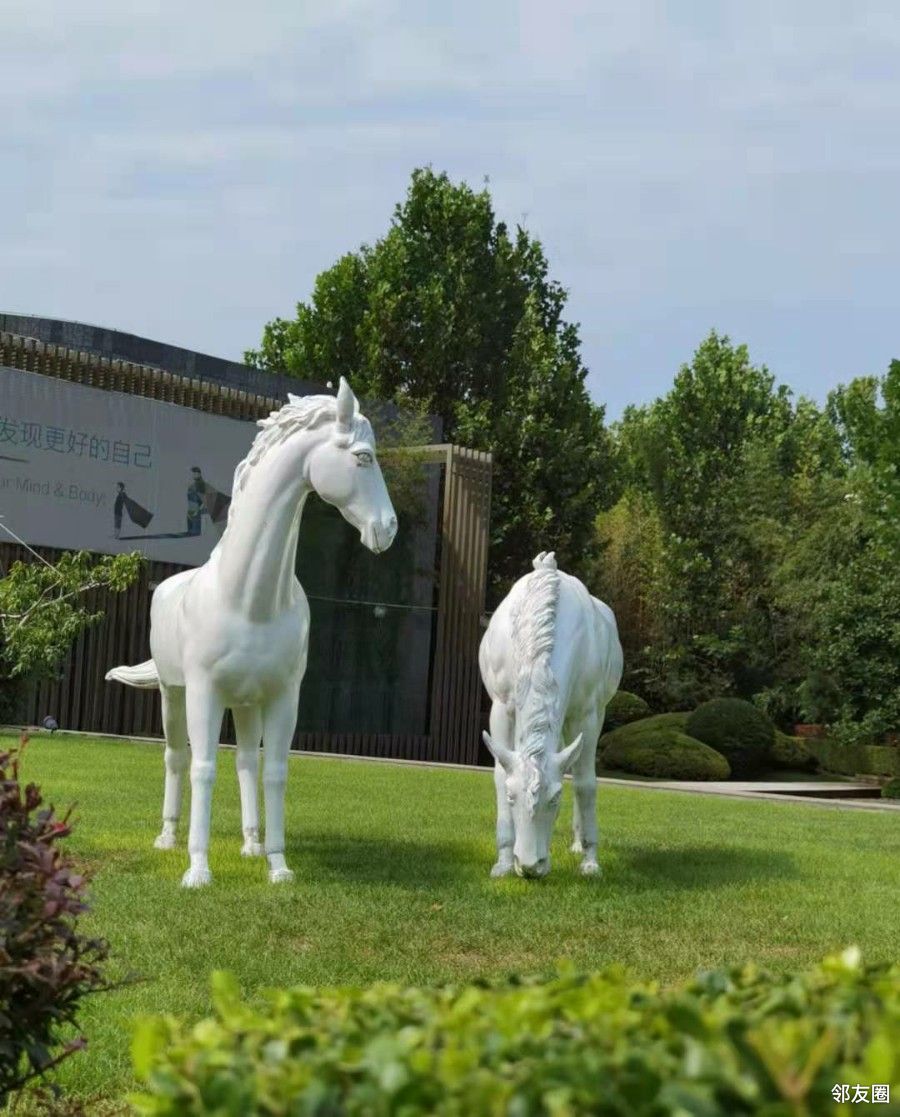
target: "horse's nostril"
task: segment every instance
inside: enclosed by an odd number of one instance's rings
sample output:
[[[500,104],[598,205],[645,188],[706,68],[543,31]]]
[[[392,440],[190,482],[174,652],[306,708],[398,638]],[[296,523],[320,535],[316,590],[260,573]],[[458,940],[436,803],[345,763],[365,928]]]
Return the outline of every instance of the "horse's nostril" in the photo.
[[[396,531],[398,524],[396,516],[391,516],[388,522],[388,529],[391,531]]]

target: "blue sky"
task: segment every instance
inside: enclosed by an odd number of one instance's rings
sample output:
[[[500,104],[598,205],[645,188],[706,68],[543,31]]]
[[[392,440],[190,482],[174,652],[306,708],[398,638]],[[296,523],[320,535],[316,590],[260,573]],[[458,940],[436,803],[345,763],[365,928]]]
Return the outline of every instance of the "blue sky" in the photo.
[[[544,242],[553,275],[568,288],[570,318],[580,323],[591,393],[615,418],[626,404],[655,398],[712,327],[750,345],[751,356],[797,390],[821,400],[830,387],[855,375],[882,372],[900,349],[896,336],[900,243],[900,8],[889,3],[681,1],[677,3],[502,0],[401,3],[336,0],[131,2],[6,0],[0,90],[0,309],[94,322],[235,359],[258,341],[263,323],[308,296],[315,275],[343,253],[382,234],[415,166],[429,164],[477,187],[487,174],[499,218],[524,224]]]

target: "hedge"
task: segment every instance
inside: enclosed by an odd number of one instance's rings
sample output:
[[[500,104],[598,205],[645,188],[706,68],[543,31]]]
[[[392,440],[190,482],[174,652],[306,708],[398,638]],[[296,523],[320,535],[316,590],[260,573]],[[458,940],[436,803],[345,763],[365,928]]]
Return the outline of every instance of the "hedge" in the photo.
[[[620,690],[615,694],[607,705],[605,710],[604,729],[608,731],[650,716],[651,712],[649,704],[639,696],[629,692]]]
[[[719,753],[685,734],[661,726],[629,737],[619,737],[620,731],[615,731],[604,739],[600,759],[604,768],[650,777],[675,780],[728,780],[730,773],[728,761]]]
[[[388,1117],[476,1117],[573,1117],[590,1112],[615,1117],[730,1117],[849,1113],[833,1099],[835,1087],[880,1084],[900,1092],[900,966],[864,965],[853,948],[807,971],[778,977],[752,966],[709,972],[669,989],[630,981],[618,970],[586,976],[564,968],[552,979],[424,989],[381,984],[367,989],[296,989],[270,992],[260,1007],[242,1002],[233,979],[221,973],[213,977],[214,1016],[191,1026],[165,1016],[141,1022],[133,1040],[133,1066],[146,1091],[132,1099],[143,1117]]]
[[[688,734],[724,755],[728,761],[733,775],[737,779],[751,778],[761,773],[768,764],[775,736],[774,726],[768,717],[750,703],[736,698],[717,698],[704,703],[692,713],[685,728]]]
[[[810,749],[806,740],[799,737],[790,736],[776,730],[773,744],[770,750],[769,759],[771,767],[778,769],[813,772],[819,768],[819,761],[817,757]]]
[[[615,735],[617,739],[631,738],[659,729],[664,729],[674,732],[685,733],[687,723],[691,715],[687,712],[674,712],[655,715],[618,727],[601,741],[601,747]]]
[[[900,748],[895,746],[873,745],[843,745],[827,740],[808,739],[806,743],[811,752],[817,757],[823,769],[839,774],[860,775],[900,776]]]

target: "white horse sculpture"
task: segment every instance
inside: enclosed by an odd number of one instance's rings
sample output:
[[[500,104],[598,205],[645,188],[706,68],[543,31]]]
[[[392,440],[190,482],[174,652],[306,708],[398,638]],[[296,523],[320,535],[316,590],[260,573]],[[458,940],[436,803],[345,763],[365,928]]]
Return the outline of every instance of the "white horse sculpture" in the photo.
[[[363,544],[376,554],[387,550],[396,535],[397,521],[376,457],[374,434],[344,378],[336,396],[289,397],[289,403],[258,423],[262,430],[236,471],[226,530],[205,565],[167,578],[154,592],[151,607],[150,660],[134,667],[116,667],[105,676],[132,686],[160,689],[166,742],[163,829],[155,843],[158,848],[173,848],[180,811],[182,777],[191,755],[190,865],[181,884],[193,888],[211,882],[208,857],[211,798],[222,717],[226,707],[233,711],[237,742],[236,763],[241,796],[244,855],[261,854],[258,826],[257,781],[259,740],[264,742],[265,851],[272,883],[293,879],[284,856],[284,803],[288,753],[296,724],[300,684],[306,668],[309,631],[308,601],[294,573],[299,527],[305,499],[314,490],[359,530]]]
[[[580,580],[558,570],[553,552],[540,554],[533,560],[534,572],[518,580],[494,614],[480,646],[479,659],[482,678],[491,699],[490,732],[483,737],[495,760],[498,859],[490,874],[501,877],[514,870],[522,877],[543,877],[550,869],[549,843],[560,805],[563,776],[571,769],[574,779],[574,852],[582,853],[581,872],[587,875],[598,873],[595,757],[606,706],[620,684],[623,662],[615,618],[609,607],[591,596]],[[558,752],[561,740],[572,741]]]

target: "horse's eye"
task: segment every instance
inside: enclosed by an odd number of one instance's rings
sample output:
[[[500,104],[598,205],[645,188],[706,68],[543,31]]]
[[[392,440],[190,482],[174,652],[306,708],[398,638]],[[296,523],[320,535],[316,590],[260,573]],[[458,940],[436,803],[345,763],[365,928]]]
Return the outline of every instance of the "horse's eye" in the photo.
[[[374,458],[371,452],[365,451],[360,451],[355,453],[355,456],[359,465],[364,466],[369,466],[373,464]]]

